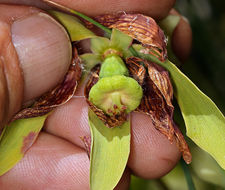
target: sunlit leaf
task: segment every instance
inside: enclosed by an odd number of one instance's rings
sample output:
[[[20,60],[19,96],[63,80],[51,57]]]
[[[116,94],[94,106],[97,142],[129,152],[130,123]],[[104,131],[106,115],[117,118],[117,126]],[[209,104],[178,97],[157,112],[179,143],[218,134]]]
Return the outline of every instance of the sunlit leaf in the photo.
[[[54,16],[55,18],[59,20],[62,25],[66,28],[70,36],[72,42],[73,41],[77,41],[86,39],[96,37],[96,36],[93,32],[89,30],[83,25],[79,19],[75,17],[61,12],[55,11],[50,11],[50,14]]]
[[[18,162],[22,159],[25,153],[30,147],[33,143],[37,137],[42,127],[47,116],[48,115],[44,115],[44,116],[26,119],[17,120],[13,122],[8,126],[6,126],[5,130],[0,142],[0,176],[2,175],[9,170]]]
[[[169,61],[161,62],[156,58],[150,55],[140,54],[139,55],[146,59],[150,60],[162,66],[168,70],[170,74],[173,84],[175,96],[177,98],[185,123],[187,131],[187,135],[200,147],[207,152],[210,153],[223,169],[225,169],[225,119],[223,115],[212,100],[199,90],[198,87],[173,64]]]
[[[92,137],[91,159],[90,178],[90,185],[92,190],[112,190],[116,186],[120,179],[125,169],[130,151],[130,125],[129,121],[125,122],[122,126],[113,128],[109,128],[105,126],[101,120],[95,115],[93,111],[89,110],[89,124],[91,129]]]

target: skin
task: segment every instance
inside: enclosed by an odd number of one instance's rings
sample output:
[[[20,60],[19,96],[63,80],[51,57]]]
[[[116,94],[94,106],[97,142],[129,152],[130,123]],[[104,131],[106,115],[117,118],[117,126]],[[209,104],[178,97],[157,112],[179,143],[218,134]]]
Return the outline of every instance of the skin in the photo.
[[[87,112],[88,108],[83,95],[83,87],[80,86],[75,96],[68,104],[56,109],[48,119],[43,130],[34,144],[28,151],[23,159],[10,171],[0,177],[0,186],[2,190],[26,190],[31,189],[35,190],[44,189],[78,189],[89,190],[89,161],[84,149],[84,145],[80,139],[80,136],[90,135],[87,119]],[[35,52],[40,60],[46,57],[51,61],[45,65],[46,61],[41,61],[39,70],[35,70],[38,74],[37,79],[30,75],[24,73],[32,73],[33,64],[33,60],[24,61],[28,57],[20,54],[18,49],[14,49],[15,42],[13,42],[11,37],[13,18],[18,15],[30,17],[33,13],[26,8],[17,6],[8,6],[3,8],[8,14],[3,14],[0,10],[0,44],[10,44],[11,50],[0,54],[2,57],[7,58],[8,64],[16,61],[17,66],[9,68],[0,78],[0,94],[0,121],[7,122],[13,114],[21,108],[22,104],[50,89],[60,82],[69,65],[68,54],[71,50],[67,40],[68,40],[63,29],[58,29],[58,33],[55,40],[59,40],[59,44],[64,43],[63,53],[60,58],[63,60],[61,64],[57,64],[54,60],[54,56],[41,54],[37,51]],[[147,179],[157,178],[162,176],[169,172],[175,165],[180,158],[180,154],[175,144],[171,144],[167,139],[154,128],[149,117],[141,114],[132,113],[132,131],[131,152],[127,168],[117,188],[121,190],[128,189],[130,176],[131,173]],[[92,16],[112,12],[117,12],[123,10],[127,12],[131,11],[143,13],[158,19],[166,16],[174,4],[174,0],[164,0],[159,3],[155,0],[112,0],[108,1],[98,0],[77,1],[61,0],[55,0],[60,3]],[[180,55],[187,55],[190,49],[191,39],[189,32],[189,39],[186,39],[187,43],[183,44],[177,39],[177,47],[187,46]],[[44,8],[49,7],[35,0],[35,6]],[[11,82],[17,89],[10,87],[5,79],[11,77]],[[3,74],[3,64],[5,65],[4,59],[0,59],[0,70]],[[177,30],[178,34],[174,35],[173,41],[176,42],[176,36],[182,36],[181,30]],[[19,3],[32,5],[32,1],[24,0]],[[37,46],[46,39],[37,40]],[[17,1],[7,1],[2,0],[1,2],[15,3]],[[22,44],[22,48],[27,47],[27,44]],[[34,12],[39,13],[40,10],[35,9]],[[52,81],[49,81],[49,76],[53,77]],[[184,25],[190,28],[187,22]],[[24,75],[21,75],[21,70],[23,70]],[[11,74],[17,72],[17,76]],[[41,37],[45,34],[40,32]],[[62,63],[64,68],[59,67]],[[9,102],[10,97],[14,100]],[[57,49],[53,45],[52,49]],[[41,78],[45,81],[41,83]],[[56,55],[54,51],[52,55]]]

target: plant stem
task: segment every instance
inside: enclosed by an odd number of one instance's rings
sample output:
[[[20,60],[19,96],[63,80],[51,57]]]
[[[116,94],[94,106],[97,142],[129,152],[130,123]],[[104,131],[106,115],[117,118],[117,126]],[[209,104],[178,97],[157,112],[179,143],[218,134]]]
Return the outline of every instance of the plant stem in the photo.
[[[70,12],[80,17],[93,24],[104,31],[110,35],[111,35],[112,32],[111,29],[108,28],[97,22],[91,18],[81,13],[74,10],[70,10]]]
[[[195,186],[192,179],[190,171],[188,166],[182,158],[180,162],[182,167],[182,168],[184,172],[188,187],[189,190],[196,190]]]
[[[60,4],[54,2],[50,0],[42,0],[45,2],[56,7],[61,9],[65,11],[67,11],[80,17],[89,22],[93,24],[104,31],[110,35],[111,35],[112,32],[111,29],[108,28],[97,22],[91,18],[79,12],[64,6]]]
[[[133,47],[134,46],[130,46],[129,50],[133,56],[138,57],[139,57],[138,53],[137,52]]]

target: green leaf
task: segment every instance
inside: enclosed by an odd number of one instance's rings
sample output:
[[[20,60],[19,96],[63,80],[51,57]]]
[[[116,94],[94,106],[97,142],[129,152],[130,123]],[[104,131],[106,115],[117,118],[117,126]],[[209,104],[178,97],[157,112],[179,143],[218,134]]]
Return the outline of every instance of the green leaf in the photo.
[[[8,126],[6,126],[5,130],[0,142],[0,176],[7,172],[9,170],[18,162],[22,159],[25,153],[30,147],[34,142],[38,135],[42,127],[47,116],[48,115],[44,115],[44,116],[26,119],[23,119],[17,120],[13,122]]]
[[[55,17],[67,30],[70,36],[72,42],[73,41],[77,41],[86,39],[96,37],[96,36],[93,32],[89,30],[83,25],[79,19],[75,17],[61,12],[55,11],[49,11],[49,13]]]
[[[185,122],[187,131],[187,136],[191,138],[198,146],[207,152],[212,155],[222,168],[225,169],[225,119],[223,115],[212,100],[208,97],[186,76],[173,64],[169,61],[161,62],[155,57],[151,55],[147,55],[139,53],[140,57],[150,60],[162,66],[168,70],[173,83],[175,94]]]
[[[125,169],[128,159],[130,151],[130,121],[125,122],[122,126],[113,128],[107,128],[99,118],[95,114],[93,111],[89,110],[89,124],[91,129],[92,139],[91,157],[90,180],[91,190],[113,190],[119,181]]]

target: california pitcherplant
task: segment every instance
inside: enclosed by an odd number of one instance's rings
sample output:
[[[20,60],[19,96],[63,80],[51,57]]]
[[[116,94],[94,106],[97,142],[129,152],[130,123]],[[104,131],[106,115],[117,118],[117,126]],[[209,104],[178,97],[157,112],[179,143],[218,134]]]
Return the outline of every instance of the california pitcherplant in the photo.
[[[186,163],[190,163],[192,159],[188,146],[182,134],[173,120],[173,114],[174,108],[172,104],[173,91],[181,110],[187,129],[187,135],[200,147],[211,154],[224,170],[225,168],[225,121],[223,115],[212,101],[204,94],[173,64],[167,58],[166,39],[162,30],[152,18],[139,14],[123,14],[98,16],[93,20],[82,14],[64,7],[57,5],[65,10],[75,14],[89,22],[83,23],[74,16],[54,11],[49,12],[65,26],[73,42],[90,38],[90,44],[91,53],[85,53],[79,56],[75,48],[70,69],[62,84],[39,99],[32,107],[24,109],[15,116],[10,126],[6,126],[0,138],[0,171],[1,175],[13,167],[21,158],[34,141],[40,131],[47,113],[55,107],[67,102],[74,94],[78,82],[81,76],[81,67],[89,75],[84,92],[89,108],[89,123],[91,131],[91,146],[88,141],[88,137],[83,138],[91,161],[90,174],[90,186],[92,190],[109,190],[114,188],[119,181],[126,167],[130,151],[130,112],[134,111],[143,113],[150,117],[155,128],[165,135],[171,142],[175,141],[181,152]],[[94,25],[104,30],[110,38],[96,36],[89,28]],[[83,78],[87,78],[87,74],[83,74]]]

